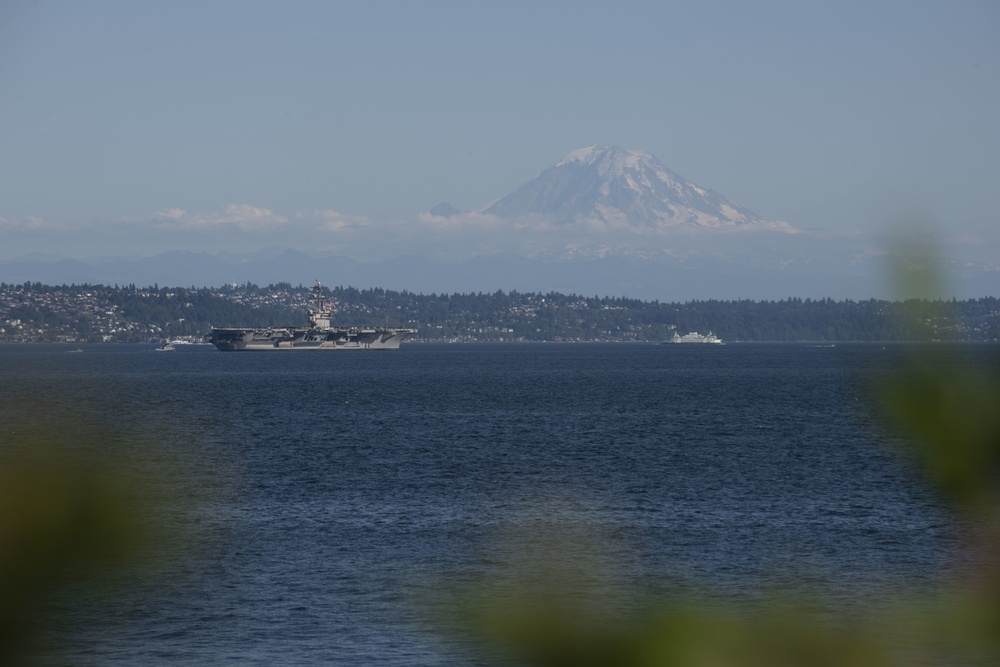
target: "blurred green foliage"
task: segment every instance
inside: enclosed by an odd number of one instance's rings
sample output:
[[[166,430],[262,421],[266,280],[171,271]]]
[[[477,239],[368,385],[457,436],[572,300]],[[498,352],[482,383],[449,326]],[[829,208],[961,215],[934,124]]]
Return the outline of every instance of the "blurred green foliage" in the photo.
[[[53,629],[67,622],[73,605],[110,582],[122,567],[135,564],[152,544],[157,529],[148,522],[148,500],[143,477],[92,446],[101,439],[84,424],[55,423],[43,427],[45,404],[26,401],[19,405],[10,405],[0,435],[0,665],[25,665],[52,637]],[[18,422],[17,414],[31,416]]]
[[[792,594],[779,595],[742,609],[711,604],[688,595],[650,601],[644,612],[628,616],[613,614],[614,600],[594,563],[568,562],[572,554],[594,553],[594,545],[570,545],[573,540],[554,531],[549,550],[532,548],[527,537],[504,539],[505,551],[530,550],[532,559],[514,559],[509,579],[483,583],[474,601],[466,598],[458,605],[464,610],[467,630],[503,655],[521,664],[558,667],[580,666],[775,667],[945,665],[1000,665],[1000,508],[997,485],[1000,478],[1000,379],[978,369],[964,367],[946,345],[922,346],[910,364],[896,372],[881,390],[887,411],[910,436],[908,455],[916,458],[968,531],[962,536],[976,570],[942,586],[942,593],[930,597],[899,590],[898,597],[853,618],[836,617],[818,601]]]
[[[1000,380],[995,369],[976,368],[963,364],[959,347],[940,339],[942,334],[923,325],[948,318],[945,301],[912,299],[911,330],[924,330],[928,344],[914,345],[912,358],[877,387],[890,430],[905,433],[906,456],[915,461],[952,510],[970,567],[941,584],[939,593],[919,595],[911,591],[899,591],[896,597],[849,619],[836,614],[803,591],[770,597],[748,608],[718,605],[688,595],[651,599],[644,612],[625,617],[608,612],[614,603],[600,585],[581,585],[578,575],[561,576],[557,570],[574,554],[587,553],[587,548],[536,550],[534,562],[516,560],[509,577],[482,583],[478,596],[461,600],[466,631],[518,664],[558,667],[579,666],[774,667],[948,665],[1000,665]],[[900,251],[895,270],[902,293],[929,292],[937,285],[934,257],[911,243]],[[504,539],[506,550],[524,549],[526,538]],[[596,568],[589,568],[589,577],[601,578]]]

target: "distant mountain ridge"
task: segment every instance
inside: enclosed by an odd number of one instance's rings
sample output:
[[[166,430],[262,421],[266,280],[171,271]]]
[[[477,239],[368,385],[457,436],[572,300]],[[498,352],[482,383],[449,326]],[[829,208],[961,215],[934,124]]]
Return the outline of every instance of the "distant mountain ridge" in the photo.
[[[872,272],[859,265],[853,273],[844,272],[838,263],[811,262],[806,265],[782,266],[772,259],[765,268],[722,256],[679,259],[666,256],[643,258],[614,254],[599,258],[580,257],[563,261],[505,253],[482,255],[460,262],[441,261],[414,254],[381,261],[365,262],[342,255],[311,256],[293,249],[275,249],[269,252],[216,254],[172,251],[149,257],[107,257],[82,260],[29,257],[0,261],[0,283],[85,284],[196,287],[238,283],[310,285],[318,278],[326,285],[404,290],[419,294],[508,290],[631,297],[650,300],[677,300],[723,298],[784,298],[790,294],[859,298],[881,295],[868,279]]]
[[[712,228],[723,228],[766,223],[756,214],[710,189],[701,187],[666,167],[650,152],[595,145],[576,150],[526,183],[486,206],[482,212],[500,217],[540,215],[549,217],[559,224],[583,220],[597,220],[605,223],[644,227],[690,226]]]

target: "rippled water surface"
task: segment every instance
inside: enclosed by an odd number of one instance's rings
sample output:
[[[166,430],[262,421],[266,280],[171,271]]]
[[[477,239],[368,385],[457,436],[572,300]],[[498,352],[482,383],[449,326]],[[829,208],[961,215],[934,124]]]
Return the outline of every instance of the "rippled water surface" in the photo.
[[[464,665],[485,660],[469,642],[439,629],[432,608],[443,592],[471,591],[508,573],[542,542],[578,563],[583,553],[626,595],[661,594],[676,587],[738,605],[771,586],[808,584],[836,605],[849,606],[902,586],[929,586],[950,557],[951,519],[899,458],[876,418],[870,384],[907,353],[902,347],[778,345],[683,346],[634,344],[438,345],[405,344],[397,353],[224,353],[197,345],[157,354],[149,346],[91,346],[72,354],[57,346],[0,347],[0,400],[23,421],[74,423],[107,431],[101,446],[158,473],[148,482],[178,502],[157,519],[185,538],[166,548],[160,574],[81,605],[58,643],[71,664]]]

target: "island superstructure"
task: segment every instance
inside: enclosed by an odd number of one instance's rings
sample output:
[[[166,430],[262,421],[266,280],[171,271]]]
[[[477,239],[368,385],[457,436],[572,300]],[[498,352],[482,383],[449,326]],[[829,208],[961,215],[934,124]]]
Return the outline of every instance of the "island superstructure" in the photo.
[[[305,327],[225,328],[213,328],[208,341],[222,351],[322,350],[385,350],[398,349],[401,343],[418,332],[414,328],[347,327],[331,326],[333,310],[327,303],[322,285],[318,281],[313,290],[313,304],[309,311],[309,325]]]

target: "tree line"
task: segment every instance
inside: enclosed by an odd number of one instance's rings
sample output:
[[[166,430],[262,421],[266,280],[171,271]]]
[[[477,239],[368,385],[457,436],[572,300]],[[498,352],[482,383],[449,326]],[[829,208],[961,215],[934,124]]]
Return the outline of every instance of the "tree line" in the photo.
[[[514,341],[663,341],[678,333],[711,331],[726,341],[897,341],[938,339],[970,341],[1000,340],[1000,302],[994,297],[965,300],[845,300],[792,298],[773,301],[733,300],[662,302],[613,297],[513,292],[430,294],[339,286],[322,289],[335,308],[334,325],[415,327],[420,340]],[[305,326],[313,287],[280,283],[261,287],[251,283],[214,288],[151,287],[91,285],[48,286],[38,283],[0,284],[0,340],[13,340],[14,333],[21,332],[20,340],[83,340],[124,342],[181,336],[205,336],[212,327]]]

